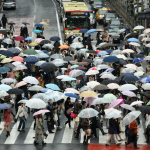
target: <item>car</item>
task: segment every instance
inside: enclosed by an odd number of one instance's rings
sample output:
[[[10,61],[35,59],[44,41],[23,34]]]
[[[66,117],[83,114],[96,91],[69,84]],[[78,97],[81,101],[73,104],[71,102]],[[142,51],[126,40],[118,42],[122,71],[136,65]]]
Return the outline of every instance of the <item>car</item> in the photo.
[[[125,23],[123,19],[111,19],[109,23],[110,26],[122,26],[123,29],[125,27]]]
[[[16,0],[3,0],[2,7],[3,5],[3,9],[11,9],[11,8],[15,10],[16,8]]]
[[[105,5],[107,4],[102,1],[94,1],[92,5],[92,10],[96,12],[95,13],[99,10],[97,9],[107,6]]]
[[[90,18],[89,16],[90,20],[90,24],[91,28],[96,28],[97,24],[96,19],[96,15],[94,13],[90,13]]]
[[[106,13],[111,9],[107,8],[104,8],[100,9],[100,7],[96,13],[96,18],[99,24],[102,24],[103,22],[103,18],[105,13]]]

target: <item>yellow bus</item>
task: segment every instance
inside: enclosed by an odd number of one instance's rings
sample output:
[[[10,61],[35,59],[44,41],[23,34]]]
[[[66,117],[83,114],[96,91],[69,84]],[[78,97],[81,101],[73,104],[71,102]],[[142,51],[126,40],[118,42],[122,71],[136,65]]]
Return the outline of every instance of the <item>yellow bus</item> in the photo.
[[[62,19],[63,23],[64,33],[67,34],[68,32],[68,30],[72,30],[75,34],[80,34],[79,31],[84,28],[85,29],[90,29],[90,12],[87,7],[85,3],[83,2],[72,1],[70,2],[63,2]]]

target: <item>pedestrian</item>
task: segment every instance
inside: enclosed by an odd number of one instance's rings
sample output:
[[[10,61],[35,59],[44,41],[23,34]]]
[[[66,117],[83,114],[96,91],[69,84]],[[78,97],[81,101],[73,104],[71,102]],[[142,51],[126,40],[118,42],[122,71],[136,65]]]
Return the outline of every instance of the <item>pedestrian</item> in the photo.
[[[14,32],[15,32],[13,24],[11,24],[10,27],[10,40],[11,38],[12,37]]]
[[[120,50],[123,50],[124,44],[124,32],[121,32],[120,35]]]
[[[1,20],[4,30],[5,28],[6,30],[6,25],[8,22],[6,17],[4,13]]]
[[[28,36],[28,29],[26,23],[25,26],[23,28],[23,32],[24,36],[22,37],[27,38]]]
[[[93,41],[94,37],[93,39],[91,39],[91,35],[89,35],[87,39],[87,43],[88,47],[89,50],[93,50],[91,41]]]

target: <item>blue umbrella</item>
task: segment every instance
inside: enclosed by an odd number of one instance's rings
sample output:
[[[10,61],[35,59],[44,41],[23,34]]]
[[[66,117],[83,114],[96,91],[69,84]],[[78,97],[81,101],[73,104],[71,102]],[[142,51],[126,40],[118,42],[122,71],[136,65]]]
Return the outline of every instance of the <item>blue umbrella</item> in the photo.
[[[0,73],[5,73],[11,70],[7,67],[0,67]]]
[[[60,41],[60,38],[58,36],[54,36],[49,39],[52,41]]]
[[[36,62],[37,61],[37,57],[33,56],[29,56],[25,58],[22,60],[25,62]]]
[[[145,78],[141,78],[140,81],[141,82],[145,83],[146,82],[150,82],[150,77],[143,77]]]
[[[52,83],[44,85],[48,88],[53,89],[51,90],[56,90],[60,91],[60,88],[55,84],[50,84]]]
[[[140,52],[139,54],[145,55],[145,52]],[[148,51],[149,53],[150,51],[150,50]]]
[[[105,50],[108,54],[112,53],[113,50],[112,49],[109,49]]]
[[[41,33],[43,31],[39,30],[35,30],[32,32],[37,33]]]
[[[78,32],[81,33],[85,33],[89,30],[87,29],[82,29]]]
[[[65,96],[72,97],[77,99],[79,97],[75,94],[71,93],[66,93]]]
[[[44,93],[48,91],[49,90],[51,89],[48,88],[43,88],[39,90]]]
[[[97,55],[99,56],[103,55],[107,55],[108,53],[105,51],[100,51],[100,53],[99,51]]]
[[[9,91],[11,89],[12,89],[9,85],[5,84],[1,84],[0,86],[0,90]]]
[[[15,54],[16,53],[20,53],[20,50],[19,49],[15,47],[12,47],[7,50]]]
[[[60,81],[71,81],[76,80],[76,78],[68,77],[66,78],[64,78]]]
[[[0,105],[0,110],[9,109],[12,105],[5,103],[1,104]]]
[[[43,68],[45,65],[50,63],[51,62],[47,62],[43,63],[40,67],[41,68]]]
[[[36,24],[33,26],[38,27],[40,27],[44,25],[42,24]]]
[[[45,53],[48,53],[48,51],[46,50],[41,50]]]
[[[33,40],[35,38],[31,37],[28,37],[24,40]]]
[[[50,56],[44,53],[41,53],[36,56],[39,58],[49,58]]]
[[[120,60],[115,56],[109,56],[107,57],[106,57],[102,60],[105,62],[118,62]]]
[[[131,42],[139,42],[139,40],[135,38],[130,38],[126,41]]]
[[[143,59],[141,58],[136,58],[133,60],[133,64],[134,62],[135,64],[143,61]]]
[[[121,78],[132,75],[135,75],[132,73],[123,73],[121,76]]]
[[[95,29],[91,29],[87,31],[87,34],[90,34],[96,32],[98,31]]]
[[[14,57],[14,54],[10,51],[5,51],[7,50],[3,51],[5,50],[0,50],[0,54],[4,55],[8,57]]]
[[[125,81],[129,82],[134,81],[138,81],[139,80],[138,77],[137,77],[133,75],[128,75],[130,76],[126,76],[122,79]]]

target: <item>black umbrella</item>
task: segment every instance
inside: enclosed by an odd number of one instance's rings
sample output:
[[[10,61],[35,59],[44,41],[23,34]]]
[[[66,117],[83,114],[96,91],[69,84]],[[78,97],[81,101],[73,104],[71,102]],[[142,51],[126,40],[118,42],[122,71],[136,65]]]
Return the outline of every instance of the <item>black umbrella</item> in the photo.
[[[128,64],[127,63],[124,59],[120,59],[118,63],[124,65]]]
[[[134,54],[134,57],[139,58],[143,58],[145,56],[142,54]]]
[[[42,69],[44,72],[48,72],[57,71],[57,67],[52,63],[49,63],[45,65]]]
[[[14,25],[16,23],[12,22],[9,22],[8,25]]]
[[[103,80],[101,84],[107,85],[111,83],[117,83],[118,85],[118,81],[116,80]]]
[[[89,59],[83,59],[82,62],[94,63],[93,62],[93,60]]]
[[[139,110],[145,113],[150,113],[150,106],[139,106],[138,109]]]
[[[3,66],[6,67],[10,69],[13,69],[15,67],[12,63],[8,63]]]
[[[71,56],[68,56],[63,59],[65,61],[69,61],[74,60]]]
[[[7,33],[11,31],[7,29],[0,29],[0,33],[3,34],[9,34]]]
[[[92,89],[97,90],[107,90],[109,88],[106,86],[107,85],[101,84],[96,86]]]
[[[42,45],[52,43],[48,40],[43,40],[39,43]]]
[[[138,33],[131,33],[131,34],[126,37],[128,38],[138,38]]]
[[[26,25],[30,25],[30,24],[26,22],[22,22],[22,24]]]
[[[11,89],[7,92],[10,94],[14,94],[19,95],[23,93],[23,90],[16,88],[12,89]]]
[[[140,92],[140,94],[145,96],[149,98],[150,98],[150,94],[142,92]]]
[[[87,51],[85,52],[87,53],[97,53],[97,51],[91,50]]]

